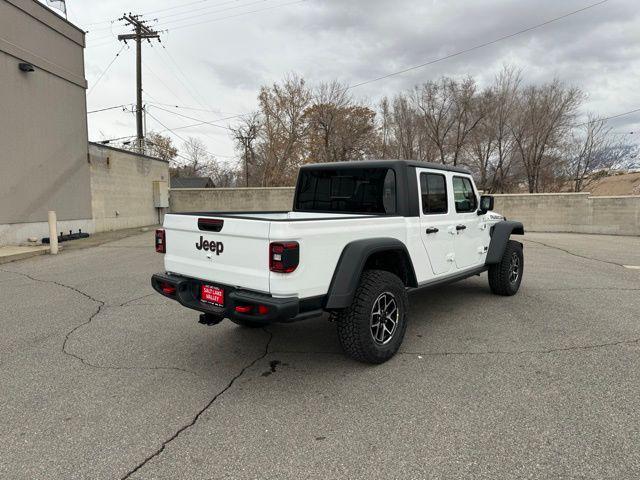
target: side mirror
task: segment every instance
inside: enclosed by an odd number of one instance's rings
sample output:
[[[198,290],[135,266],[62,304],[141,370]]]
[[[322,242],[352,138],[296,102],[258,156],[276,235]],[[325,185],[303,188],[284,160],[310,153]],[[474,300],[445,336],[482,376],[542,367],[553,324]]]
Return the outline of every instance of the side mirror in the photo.
[[[480,199],[480,207],[477,214],[481,215],[486,213],[494,208],[494,197],[490,195],[482,195]]]

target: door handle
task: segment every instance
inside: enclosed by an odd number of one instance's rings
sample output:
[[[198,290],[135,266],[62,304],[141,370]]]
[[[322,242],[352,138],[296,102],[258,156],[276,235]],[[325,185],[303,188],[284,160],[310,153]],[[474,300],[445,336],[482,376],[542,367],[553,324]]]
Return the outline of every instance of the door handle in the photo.
[[[439,232],[439,229],[434,227],[430,227],[426,229],[426,234],[431,234]]]
[[[466,225],[457,225],[456,228],[457,231],[465,230],[467,228]]]

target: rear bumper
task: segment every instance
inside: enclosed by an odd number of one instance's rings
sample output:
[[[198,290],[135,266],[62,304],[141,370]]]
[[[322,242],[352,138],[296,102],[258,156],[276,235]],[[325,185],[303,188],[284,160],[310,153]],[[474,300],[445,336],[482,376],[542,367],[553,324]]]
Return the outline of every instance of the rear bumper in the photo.
[[[275,298],[270,295],[238,289],[234,287],[209,281],[205,281],[173,274],[164,273],[152,274],[151,285],[157,292],[166,297],[177,301],[185,307],[207,314],[220,319],[225,318],[271,323],[276,322],[294,322],[322,314],[321,299],[310,301],[301,301],[297,297],[281,298]],[[200,291],[203,283],[219,286],[225,290],[225,298],[224,307],[219,307],[200,301]],[[264,305],[268,307],[268,311],[265,315],[240,313],[236,311],[236,306],[245,306],[248,305]],[[162,290],[162,284],[168,284],[175,287],[175,293],[169,294]]]

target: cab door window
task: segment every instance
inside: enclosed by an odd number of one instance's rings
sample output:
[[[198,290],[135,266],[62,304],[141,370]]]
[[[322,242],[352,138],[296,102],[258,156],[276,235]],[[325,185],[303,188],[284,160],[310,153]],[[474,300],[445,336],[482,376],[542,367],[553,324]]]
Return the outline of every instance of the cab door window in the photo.
[[[427,173],[420,173],[420,182],[422,201],[422,208],[423,214],[446,214],[448,210],[446,179],[444,175]]]
[[[457,213],[462,213],[475,212],[477,209],[477,197],[470,179],[465,177],[453,176],[453,188],[455,205]]]

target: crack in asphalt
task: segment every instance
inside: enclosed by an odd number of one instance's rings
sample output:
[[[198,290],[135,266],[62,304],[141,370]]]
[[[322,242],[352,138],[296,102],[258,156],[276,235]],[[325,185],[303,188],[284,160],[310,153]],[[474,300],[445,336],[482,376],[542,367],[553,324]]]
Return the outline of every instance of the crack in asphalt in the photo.
[[[274,335],[264,327],[262,330],[269,335],[265,347],[264,352],[243,367],[238,374],[234,376],[224,388],[213,396],[205,406],[197,412],[189,422],[181,427],[170,437],[162,442],[161,446],[155,451],[123,476],[120,480],[126,480],[142,468],[149,462],[163,453],[166,447],[180,436],[184,432],[194,426],[202,415],[215,403],[217,399],[230,389],[239,378],[243,376],[245,372],[272,352],[269,351],[270,345]]]
[[[538,241],[532,240],[525,238],[524,241],[537,244],[553,249],[561,251],[568,254],[576,257],[608,264],[623,267],[625,266],[623,264],[611,261],[604,260],[583,255],[575,253],[563,248],[551,245]]]
[[[198,376],[195,372],[185,369],[177,367],[164,367],[160,366],[156,367],[122,366],[110,366],[95,364],[68,349],[68,343],[70,339],[75,332],[83,327],[88,325],[101,313],[103,308],[107,306],[105,302],[94,297],[72,286],[68,285],[52,280],[48,280],[40,279],[24,273],[11,270],[0,269],[2,272],[15,274],[39,283],[52,284],[69,290],[79,294],[98,305],[97,309],[93,312],[86,321],[76,325],[66,333],[61,348],[61,352],[65,355],[73,358],[79,361],[85,366],[96,369],[123,371],[152,371],[156,370],[165,371],[177,371],[193,375]],[[131,302],[154,294],[150,294],[122,303],[119,307]]]
[[[135,301],[150,297],[156,295],[156,294],[157,293],[153,292],[133,299],[127,301],[120,304],[119,307],[122,307],[127,306]]]

